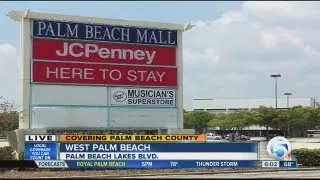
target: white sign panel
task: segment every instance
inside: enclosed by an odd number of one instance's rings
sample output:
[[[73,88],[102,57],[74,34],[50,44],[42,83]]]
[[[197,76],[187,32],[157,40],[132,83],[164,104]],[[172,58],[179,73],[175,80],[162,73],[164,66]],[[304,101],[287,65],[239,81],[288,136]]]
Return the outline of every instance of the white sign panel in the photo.
[[[176,105],[176,91],[175,89],[171,89],[149,88],[124,88],[119,87],[115,88],[111,88],[111,95],[110,97],[111,101],[111,105],[122,106],[148,106],[169,107],[175,107]]]
[[[111,109],[110,110],[110,127],[120,128],[129,127],[133,128],[134,127],[153,128],[151,127],[166,128],[176,128],[177,126],[177,109],[175,108],[165,108],[161,109],[159,108],[155,109],[147,108],[149,109],[141,108],[113,108]]]

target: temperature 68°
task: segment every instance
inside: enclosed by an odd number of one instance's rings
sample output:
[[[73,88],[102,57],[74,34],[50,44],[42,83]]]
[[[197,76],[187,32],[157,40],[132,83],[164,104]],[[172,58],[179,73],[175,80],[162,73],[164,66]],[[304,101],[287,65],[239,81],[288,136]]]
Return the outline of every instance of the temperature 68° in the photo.
[[[283,166],[284,164],[284,167],[289,167],[293,166],[293,163],[291,162],[284,162]]]

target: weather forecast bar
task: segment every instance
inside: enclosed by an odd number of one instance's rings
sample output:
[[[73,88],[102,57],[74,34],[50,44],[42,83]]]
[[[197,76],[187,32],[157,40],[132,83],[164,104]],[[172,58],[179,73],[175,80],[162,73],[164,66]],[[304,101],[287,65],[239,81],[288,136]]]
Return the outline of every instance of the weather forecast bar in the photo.
[[[257,161],[223,161],[193,160],[171,160],[149,161],[134,160],[130,161],[91,161],[85,160],[87,161],[65,161],[65,164],[61,163],[60,161],[58,165],[52,164],[53,165],[66,167],[74,169],[81,168],[103,169],[112,168],[118,169],[139,168],[231,168],[229,167],[236,168],[253,168],[258,166]],[[48,163],[42,165],[51,165]],[[38,161],[37,164],[40,165]]]
[[[162,168],[166,169],[177,168],[256,168],[260,167],[267,168],[266,166],[260,166],[265,162],[263,161],[239,160],[155,160],[157,161],[151,160],[93,160],[35,160],[0,160],[0,168],[58,168],[83,169],[108,169],[112,168],[117,169],[143,168]],[[279,167],[272,167],[275,168],[296,168],[297,166],[296,161],[278,161]]]

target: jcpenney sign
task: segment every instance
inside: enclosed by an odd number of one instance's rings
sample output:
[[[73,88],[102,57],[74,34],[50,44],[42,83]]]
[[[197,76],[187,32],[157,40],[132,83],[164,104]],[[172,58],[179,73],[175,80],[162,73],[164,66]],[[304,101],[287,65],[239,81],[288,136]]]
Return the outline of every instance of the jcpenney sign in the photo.
[[[104,43],[90,42],[83,42],[62,40],[42,39],[33,39],[33,59],[64,61],[85,62],[111,63],[120,64],[130,64],[153,65],[176,66],[175,56],[176,56],[175,48],[169,47],[152,47],[141,45],[117,44]]]
[[[143,88],[111,88],[111,105],[130,106],[155,106],[170,107],[174,107],[176,106],[175,97],[176,94],[175,89],[165,89]]]

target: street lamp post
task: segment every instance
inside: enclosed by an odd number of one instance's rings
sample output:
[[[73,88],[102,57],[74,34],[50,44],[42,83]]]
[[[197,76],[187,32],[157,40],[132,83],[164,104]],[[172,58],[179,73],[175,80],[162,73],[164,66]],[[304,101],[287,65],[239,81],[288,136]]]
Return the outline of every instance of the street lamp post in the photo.
[[[277,86],[277,79],[282,76],[279,74],[274,74],[269,76],[275,79],[275,106],[276,110],[278,107],[278,103],[277,90],[278,86],[277,88],[278,84]]]
[[[281,77],[281,75],[279,74],[273,74],[269,76],[275,79],[275,108],[278,109],[278,101],[277,92],[278,94],[277,90],[278,86],[277,88],[278,84],[277,86],[277,79]],[[267,125],[267,139],[269,139],[269,122]]]
[[[286,96],[287,96],[287,110],[289,111],[290,106],[289,103],[289,96],[293,95],[291,94],[293,93],[287,92],[283,94]],[[290,121],[288,118],[287,127],[287,136],[289,139],[290,127]]]

